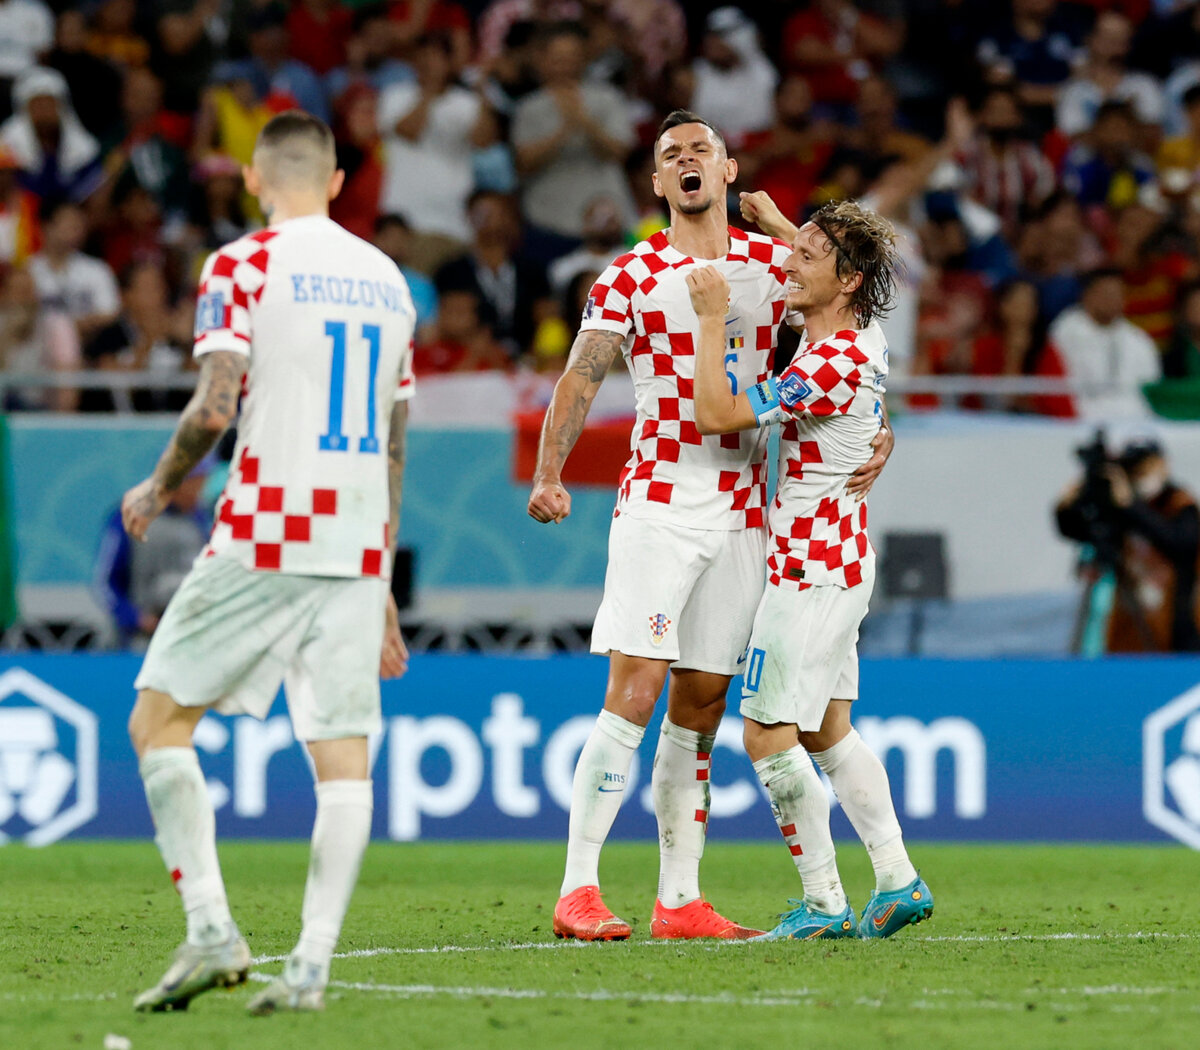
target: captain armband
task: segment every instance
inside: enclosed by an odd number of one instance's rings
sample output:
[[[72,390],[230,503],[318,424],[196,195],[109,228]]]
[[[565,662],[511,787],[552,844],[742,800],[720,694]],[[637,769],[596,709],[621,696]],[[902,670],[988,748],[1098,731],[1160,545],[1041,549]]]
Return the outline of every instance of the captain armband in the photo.
[[[766,381],[750,386],[746,391],[749,403],[756,417],[757,422],[760,427],[781,421],[785,416],[779,400],[777,383],[774,377],[769,377]]]

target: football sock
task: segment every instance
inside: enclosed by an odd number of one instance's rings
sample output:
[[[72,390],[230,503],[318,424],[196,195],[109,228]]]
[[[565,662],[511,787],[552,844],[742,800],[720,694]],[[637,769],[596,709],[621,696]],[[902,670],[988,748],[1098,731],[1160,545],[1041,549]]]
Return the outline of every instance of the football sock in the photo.
[[[229,937],[232,922],[215,846],[215,817],[195,750],[190,747],[161,747],[149,751],[142,757],[139,768],[156,832],[156,843],[180,895],[187,917],[187,940],[194,944],[207,946],[221,943]]]
[[[847,907],[846,899],[836,864],[835,851],[830,831],[828,796],[807,752],[799,744],[786,750],[756,761],[754,768],[770,799],[773,812],[802,880],[805,901],[813,910],[829,915],[838,915]]]
[[[652,777],[652,793],[659,832],[660,868],[658,898],[665,908],[678,908],[700,897],[698,870],[704,846],[710,803],[709,767],[715,735],[681,728],[664,718],[654,761]]]
[[[843,810],[868,851],[876,876],[876,889],[886,892],[900,889],[914,880],[917,874],[904,847],[901,829],[895,812],[886,771],[879,759],[865,744],[856,730],[851,729],[847,736],[830,748],[811,756],[828,776]]]
[[[370,836],[373,807],[373,790],[371,780],[331,780],[316,783],[317,811],[312,834],[310,861],[302,909],[302,931],[293,955],[319,966],[327,972],[358,875],[362,857]]]
[[[560,895],[565,896],[582,886],[598,884],[598,868],[599,854],[622,802],[629,770],[635,753],[644,735],[643,728],[607,710],[602,710],[580,754],[574,774],[568,840],[566,867]]]

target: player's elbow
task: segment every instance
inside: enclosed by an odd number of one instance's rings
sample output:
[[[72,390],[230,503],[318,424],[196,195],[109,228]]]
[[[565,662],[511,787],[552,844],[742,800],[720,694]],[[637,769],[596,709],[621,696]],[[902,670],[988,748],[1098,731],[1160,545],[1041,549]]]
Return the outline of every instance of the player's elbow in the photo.
[[[696,417],[695,421],[696,427],[701,435],[709,435],[724,434],[735,428],[728,425],[727,420],[723,418],[721,412],[713,410],[710,406],[702,406],[697,400],[696,407]]]

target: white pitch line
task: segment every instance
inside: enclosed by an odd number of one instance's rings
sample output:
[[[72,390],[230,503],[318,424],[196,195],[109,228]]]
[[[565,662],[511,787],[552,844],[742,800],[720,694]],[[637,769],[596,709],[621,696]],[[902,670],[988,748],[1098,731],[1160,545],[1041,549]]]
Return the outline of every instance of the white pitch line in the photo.
[[[1080,933],[1069,932],[1046,934],[914,936],[903,939],[927,943],[1010,943],[1067,941],[1184,940],[1196,939],[1196,933],[1146,931],[1142,932]],[[353,950],[335,954],[334,959],[367,958],[381,956],[500,952],[539,950],[605,950],[597,944],[575,940],[545,941],[484,945],[447,945],[405,948],[381,947]],[[653,939],[628,942],[631,947],[654,947],[679,946],[679,942],[674,940]],[[708,950],[727,950],[734,945],[746,945],[746,941],[728,941],[703,945]],[[286,961],[288,955],[256,956],[253,961],[257,965]]]

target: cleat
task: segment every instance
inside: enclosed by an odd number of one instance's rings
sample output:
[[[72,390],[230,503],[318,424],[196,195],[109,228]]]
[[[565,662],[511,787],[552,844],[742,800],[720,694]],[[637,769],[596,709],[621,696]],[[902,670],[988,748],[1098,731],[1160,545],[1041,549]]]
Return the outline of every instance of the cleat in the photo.
[[[889,937],[907,925],[912,925],[931,917],[934,909],[934,901],[928,886],[919,876],[900,890],[885,892],[873,892],[858,925],[858,937],[866,939],[875,939]]]
[[[205,947],[186,942],[177,949],[173,961],[158,984],[137,996],[133,1008],[140,1012],[185,1011],[194,997],[213,988],[231,988],[244,983],[247,979],[251,958],[248,946],[235,927],[231,926],[228,940],[216,945]]]
[[[792,910],[781,914],[779,925],[754,940],[771,941],[793,939],[804,940],[855,937],[855,914],[849,906],[840,914],[832,915],[812,910],[805,901],[792,899],[788,903],[796,906]]]
[[[607,941],[628,939],[633,931],[629,924],[614,915],[602,902],[599,887],[594,884],[579,888],[559,899],[554,910],[553,929],[556,937],[589,941],[602,940]]]
[[[250,1014],[257,1016],[268,1016],[276,1012],[287,1011],[298,1012],[319,1011],[324,1009],[324,992],[327,981],[327,971],[322,967],[295,957],[289,957],[282,974],[274,979],[248,1002],[247,1009]]]
[[[651,927],[652,938],[677,939],[716,938],[731,940],[747,940],[760,935],[761,931],[742,926],[718,914],[711,904],[701,898],[675,909],[668,909],[656,900]]]

